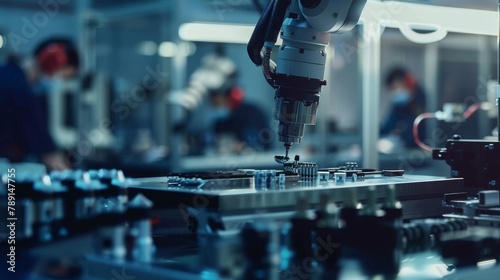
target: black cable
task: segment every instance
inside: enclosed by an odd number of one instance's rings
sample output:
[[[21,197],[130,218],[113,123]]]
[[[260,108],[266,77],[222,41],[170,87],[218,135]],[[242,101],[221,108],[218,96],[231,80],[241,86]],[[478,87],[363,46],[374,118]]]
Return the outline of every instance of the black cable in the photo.
[[[264,12],[264,8],[261,3],[260,0],[252,0],[252,2],[257,10],[258,12],[262,14]]]
[[[262,58],[260,53],[265,41],[265,39],[272,14],[273,10],[274,4],[276,0],[270,0],[256,25],[251,37],[247,46],[247,51],[251,60],[258,66],[262,65]]]
[[[274,5],[273,10],[266,34],[265,39],[266,42],[276,42],[279,33],[284,20],[287,8],[290,4],[290,0],[276,0]]]

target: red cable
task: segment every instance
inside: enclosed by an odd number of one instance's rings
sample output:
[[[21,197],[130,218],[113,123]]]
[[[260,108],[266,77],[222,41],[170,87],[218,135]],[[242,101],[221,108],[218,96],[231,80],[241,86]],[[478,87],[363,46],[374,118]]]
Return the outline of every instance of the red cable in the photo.
[[[418,127],[420,124],[424,119],[435,118],[435,114],[433,113],[421,113],[415,120],[413,126],[413,132],[414,140],[417,145],[423,149],[427,151],[431,151],[434,149],[421,141],[419,135],[418,131]],[[464,119],[467,119],[478,110],[480,109],[480,104],[476,103],[468,107],[463,114]]]
[[[463,115],[465,119],[467,119],[475,112],[479,109],[480,109],[480,104],[476,103],[472,105],[467,108]]]
[[[435,114],[433,113],[421,113],[415,120],[413,126],[413,134],[415,143],[421,148],[427,151],[431,151],[434,149],[421,141],[419,135],[418,131],[418,127],[421,121],[425,120],[423,119],[435,118]]]

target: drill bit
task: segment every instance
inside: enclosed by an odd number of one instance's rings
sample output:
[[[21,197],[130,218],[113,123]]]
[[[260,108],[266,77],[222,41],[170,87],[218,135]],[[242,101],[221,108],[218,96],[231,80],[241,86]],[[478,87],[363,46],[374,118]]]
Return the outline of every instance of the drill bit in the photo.
[[[286,142],[285,144],[284,142],[285,152],[285,158],[289,159],[288,155],[289,151],[292,146],[292,143],[288,142]]]

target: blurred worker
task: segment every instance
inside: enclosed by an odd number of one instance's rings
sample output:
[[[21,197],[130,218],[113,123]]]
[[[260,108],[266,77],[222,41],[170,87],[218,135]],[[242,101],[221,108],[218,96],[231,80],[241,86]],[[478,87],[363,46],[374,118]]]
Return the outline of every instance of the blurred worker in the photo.
[[[173,119],[175,133],[183,131],[190,121],[193,114],[205,99],[204,97],[208,96],[213,109],[212,115],[214,119],[213,131],[209,132],[209,145],[213,145],[213,134],[220,136],[228,135],[237,141],[234,145],[222,145],[227,150],[238,153],[249,147],[258,151],[270,149],[273,135],[269,127],[269,120],[258,106],[244,102],[244,92],[237,84],[238,73],[236,64],[224,54],[220,47],[215,52],[205,55],[202,59],[200,66],[191,74],[189,84],[185,89],[172,93],[169,98],[170,103],[176,105],[172,111],[176,113]],[[217,137],[218,141],[226,137]]]
[[[241,152],[246,148],[250,148],[258,150],[267,150],[271,148],[272,131],[269,128],[269,121],[258,106],[244,102],[244,93],[241,87],[233,86],[226,90],[211,91],[210,96],[211,105],[215,108],[215,118],[214,131],[217,135],[226,134],[230,134],[236,139],[237,143],[233,148],[233,152]]]
[[[52,39],[44,42],[37,47],[34,54],[34,63],[24,72],[15,59],[11,59],[4,65],[0,66],[0,127],[2,131],[0,135],[0,157],[8,158],[12,162],[30,161],[37,158],[50,169],[65,169],[69,167],[63,153],[57,150],[48,129],[46,106],[35,94],[34,88],[41,89],[42,84],[46,93],[52,91],[54,85],[73,76],[77,73],[79,62],[77,52],[70,41],[62,39]]]
[[[70,40],[63,38],[53,38],[45,41],[36,47],[34,54],[35,62],[27,70],[28,80],[33,84],[33,91],[42,109],[42,112],[47,120],[48,112],[49,95],[55,92],[61,86],[64,81],[76,76],[78,72],[79,58],[76,48]]]
[[[417,147],[413,137],[412,127],[415,119],[418,115],[424,112],[425,108],[426,96],[424,91],[420,85],[417,82],[414,76],[405,69],[397,67],[390,71],[386,79],[386,85],[391,95],[392,107],[390,112],[381,129],[381,136],[398,137],[405,147]],[[424,130],[420,137],[424,137]]]

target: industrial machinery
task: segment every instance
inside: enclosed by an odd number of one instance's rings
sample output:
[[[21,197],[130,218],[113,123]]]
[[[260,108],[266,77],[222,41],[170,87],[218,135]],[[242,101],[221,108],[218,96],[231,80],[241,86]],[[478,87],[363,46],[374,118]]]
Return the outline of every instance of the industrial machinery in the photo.
[[[249,53],[255,64],[262,65],[267,79],[276,88],[275,117],[279,122],[279,140],[285,143],[286,154],[275,158],[282,166],[275,170],[244,169],[194,173],[177,173],[155,178],[128,179],[118,170],[68,171],[39,175],[12,168],[1,168],[0,199],[8,226],[0,229],[0,243],[7,267],[0,272],[1,279],[249,279],[498,279],[500,255],[500,199],[496,158],[499,148],[497,141],[462,140],[458,137],[448,141],[446,148],[433,151],[435,159],[445,159],[452,168],[451,178],[405,174],[404,170],[378,170],[363,168],[352,162],[329,168],[319,168],[315,162],[303,162],[297,155],[291,161],[287,153],[292,144],[300,142],[305,125],[314,124],[323,78],[325,47],[330,39],[330,33],[347,30],[356,23],[365,1],[270,0],[249,43]],[[281,27],[283,42],[275,68],[270,61],[271,50]]]
[[[330,43],[331,33],[349,31],[357,24],[366,0],[344,0],[340,1],[302,0],[285,1],[271,0],[268,4],[257,24],[248,45],[248,53],[252,61],[257,65],[262,67],[266,79],[272,87],[276,89],[274,112],[274,119],[278,121],[278,130],[279,141],[284,142],[285,150],[284,158],[288,160],[288,152],[293,143],[300,143],[304,133],[305,125],[315,125],[321,87],[327,84],[324,78],[326,55],[325,47]],[[284,41],[279,49],[278,58],[275,64],[271,59],[271,55],[279,33]]]
[[[477,199],[469,197],[470,189],[463,187],[464,179],[409,175],[400,170],[372,170],[359,168],[354,162],[336,168],[320,169],[314,164],[296,159],[282,170],[247,170],[172,174],[166,177],[127,180],[119,170],[98,170],[54,172],[48,175],[27,174],[13,168],[2,176],[2,206],[15,214],[4,211],[9,225],[1,230],[2,249],[6,250],[6,268],[2,272],[3,279],[306,279],[366,279],[376,277],[395,279],[469,279],[471,274],[482,279],[497,279],[498,266],[483,269],[500,259],[500,234],[497,209],[500,204],[499,191],[478,192]]]

